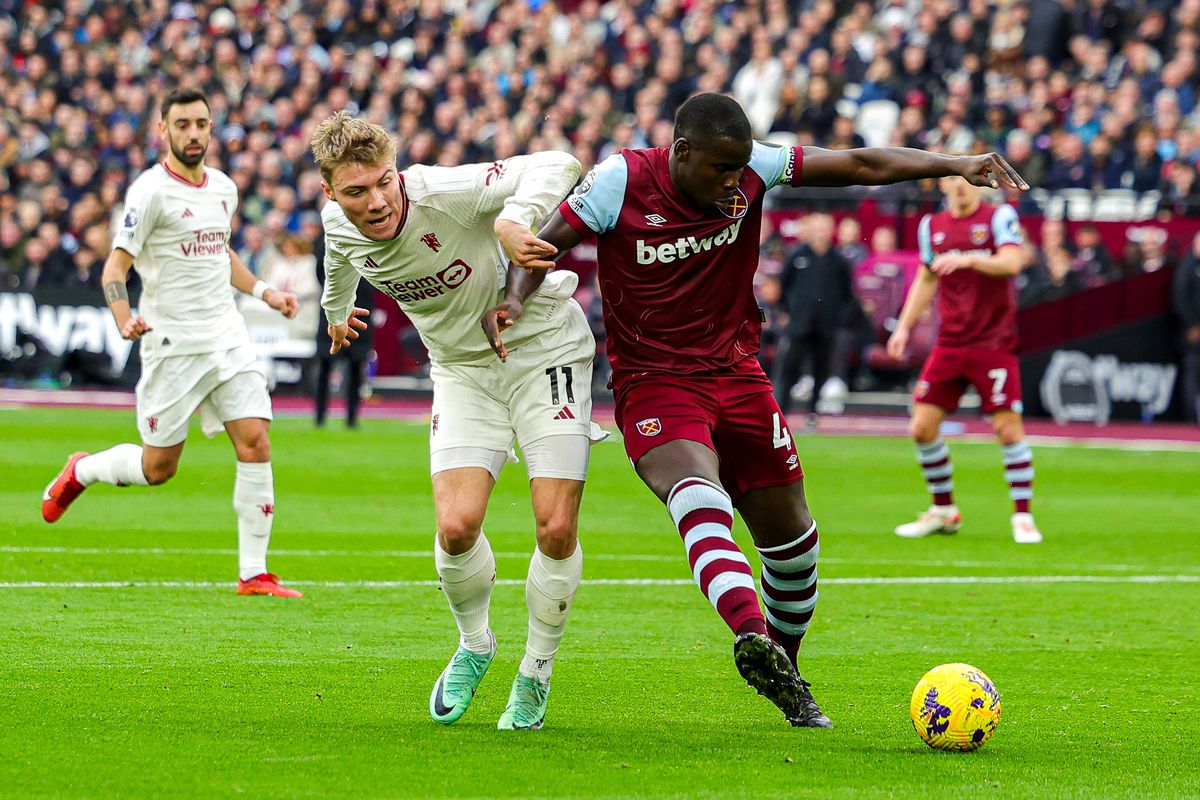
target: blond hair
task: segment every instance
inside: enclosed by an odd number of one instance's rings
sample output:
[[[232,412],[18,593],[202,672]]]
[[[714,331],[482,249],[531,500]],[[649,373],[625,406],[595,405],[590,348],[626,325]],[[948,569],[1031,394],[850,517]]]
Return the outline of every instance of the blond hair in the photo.
[[[354,117],[344,110],[340,110],[319,124],[315,130],[311,142],[311,149],[315,160],[326,183],[332,185],[332,176],[335,169],[342,164],[351,163],[371,165],[387,161],[394,163],[397,155],[396,143],[381,126]]]

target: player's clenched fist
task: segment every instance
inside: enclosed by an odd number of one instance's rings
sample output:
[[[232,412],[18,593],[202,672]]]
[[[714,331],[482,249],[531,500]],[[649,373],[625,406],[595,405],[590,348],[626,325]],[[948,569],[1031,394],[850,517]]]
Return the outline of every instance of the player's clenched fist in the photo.
[[[125,321],[121,329],[121,336],[125,339],[131,341],[136,341],[145,333],[154,330],[141,315],[134,315]]]

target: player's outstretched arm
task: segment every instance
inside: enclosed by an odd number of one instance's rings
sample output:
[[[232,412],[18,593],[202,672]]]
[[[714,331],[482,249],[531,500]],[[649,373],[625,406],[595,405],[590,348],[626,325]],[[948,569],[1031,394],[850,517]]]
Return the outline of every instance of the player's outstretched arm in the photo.
[[[127,284],[128,273],[133,264],[134,257],[128,252],[118,247],[113,249],[105,263],[101,280],[105,299],[123,338],[134,342],[153,328],[139,315],[133,315],[128,295]]]
[[[817,186],[879,185],[926,178],[961,176],[974,185],[997,188],[1002,185],[1024,191],[1031,188],[1001,155],[994,153],[972,156],[951,156],[910,148],[860,148],[834,151],[805,145],[803,149],[802,180],[804,185]]]
[[[502,333],[518,319],[523,311],[523,303],[543,282],[547,273],[547,269],[528,269],[511,262],[508,268],[505,297],[501,302],[484,313],[481,319],[481,325],[490,345],[502,361],[507,360],[508,352],[504,345]],[[556,210],[535,238],[553,249],[555,258],[581,242],[582,237],[562,219],[560,212]]]

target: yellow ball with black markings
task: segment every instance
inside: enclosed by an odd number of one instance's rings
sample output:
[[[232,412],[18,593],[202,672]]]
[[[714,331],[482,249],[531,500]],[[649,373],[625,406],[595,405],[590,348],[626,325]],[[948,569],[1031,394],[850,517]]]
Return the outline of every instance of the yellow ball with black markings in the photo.
[[[980,670],[965,663],[949,663],[933,668],[921,678],[913,692],[910,705],[911,718],[916,732],[929,746],[939,750],[974,751],[988,741],[994,733],[1001,717],[1002,708],[1000,695],[991,680]]]

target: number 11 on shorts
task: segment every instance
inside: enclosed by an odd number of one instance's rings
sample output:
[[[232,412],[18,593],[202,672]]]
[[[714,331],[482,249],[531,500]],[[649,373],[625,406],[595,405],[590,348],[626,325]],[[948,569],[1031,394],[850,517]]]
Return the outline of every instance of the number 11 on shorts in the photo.
[[[783,423],[782,416],[778,411],[773,414],[773,446],[777,449],[786,447],[790,451],[792,448],[792,439],[787,426]]]

